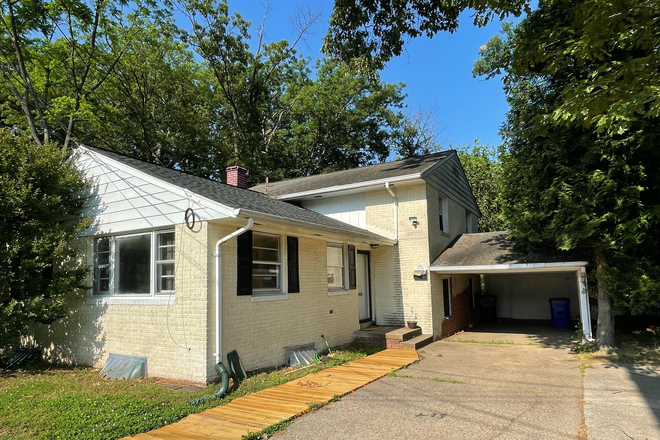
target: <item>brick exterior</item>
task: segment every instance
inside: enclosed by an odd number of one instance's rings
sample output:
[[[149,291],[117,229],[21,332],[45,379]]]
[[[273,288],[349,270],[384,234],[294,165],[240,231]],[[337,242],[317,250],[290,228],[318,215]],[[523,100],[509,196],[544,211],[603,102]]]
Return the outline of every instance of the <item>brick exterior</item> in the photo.
[[[415,279],[413,275],[416,266],[421,265],[428,269],[430,261],[428,242],[428,224],[426,220],[426,201],[425,184],[393,188],[399,202],[398,215],[398,225],[399,243],[394,246],[381,246],[372,252],[371,270],[372,276],[372,292],[375,304],[375,320],[380,325],[405,325],[406,320],[417,316],[417,321],[424,333],[431,332],[433,328],[429,278]],[[388,237],[393,237],[394,222],[393,203],[391,195],[384,190],[366,193],[366,211],[367,229]],[[420,223],[415,228],[408,217],[417,217]]]
[[[231,240],[223,245],[222,252],[223,282],[223,354],[236,349],[246,369],[251,370],[285,364],[285,347],[310,343],[315,343],[318,350],[325,348],[324,335],[332,346],[351,343],[353,332],[359,329],[357,290],[353,290],[341,295],[328,295],[326,262],[327,261],[326,240],[299,237],[300,292],[288,294],[287,299],[253,302],[251,296],[236,296],[236,240]],[[234,231],[235,227],[211,224],[209,242],[213,244],[221,237]],[[214,341],[214,327],[208,326],[208,352],[213,353]],[[214,296],[210,297],[207,322],[214,323]],[[214,285],[214,272],[209,265],[209,292]],[[213,362],[210,357],[207,365],[209,378],[214,376]]]
[[[89,292],[79,292],[68,297],[66,302],[71,310],[68,317],[51,325],[35,325],[35,343],[45,349],[47,357],[53,360],[72,364],[102,367],[110,353],[140,356],[146,356],[149,376],[173,378],[195,382],[207,382],[206,362],[208,358],[207,341],[208,273],[206,269],[208,232],[206,224],[202,224],[196,233],[181,225],[175,226],[176,264],[176,290],[174,305],[154,305],[134,304],[120,305],[88,303]],[[87,249],[87,261],[91,261],[91,240],[80,240]]]
[[[469,291],[468,281],[470,277],[473,279],[473,287],[476,293],[480,293],[480,289],[479,276],[475,275],[470,276],[466,275],[455,275],[450,278],[451,292],[452,292],[451,305],[451,317],[445,318],[442,324],[440,338],[444,338],[452,335],[462,330],[468,329],[470,323],[475,323],[478,318],[478,303],[476,308],[473,307],[472,300]],[[436,279],[441,286],[442,284],[442,277],[434,274],[434,279]]]
[[[247,170],[239,166],[232,166],[227,168],[226,169],[226,184],[234,186],[241,188],[248,188],[247,175]]]

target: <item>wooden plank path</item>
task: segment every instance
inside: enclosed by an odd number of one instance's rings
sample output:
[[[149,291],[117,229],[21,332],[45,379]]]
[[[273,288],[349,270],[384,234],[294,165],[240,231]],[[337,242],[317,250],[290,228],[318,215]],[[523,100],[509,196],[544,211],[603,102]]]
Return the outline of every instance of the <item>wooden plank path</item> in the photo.
[[[399,369],[418,360],[417,352],[410,350],[387,349],[376,354],[316,373],[233,400],[224,405],[191,415],[173,424],[129,438],[141,440],[146,439],[183,439],[200,440],[219,439],[224,440],[239,439],[250,432],[257,432],[269,426],[302,414],[313,404],[321,404],[329,402],[335,396],[342,396],[386,375],[393,370]]]

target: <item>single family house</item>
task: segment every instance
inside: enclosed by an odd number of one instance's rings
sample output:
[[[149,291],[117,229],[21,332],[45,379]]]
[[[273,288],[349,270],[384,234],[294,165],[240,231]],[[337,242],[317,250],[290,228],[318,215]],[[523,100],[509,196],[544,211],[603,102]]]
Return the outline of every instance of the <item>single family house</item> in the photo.
[[[34,339],[53,359],[83,365],[103,365],[110,353],[147,357],[149,375],[207,383],[216,377],[215,363],[223,361],[228,351],[237,350],[247,371],[285,364],[285,348],[311,343],[318,347],[370,340],[362,329],[368,325],[401,327],[413,320],[430,339],[443,338],[478,321],[482,268],[464,271],[436,260],[467,236],[476,236],[480,213],[455,150],[424,156],[247,188],[246,169],[228,167],[226,183],[209,180],[94,147],[79,146],[76,161],[94,185],[82,214],[95,220],[79,241],[86,259],[80,263],[91,267],[90,291],[71,293],[71,314],[60,322],[35,327]],[[386,340],[389,346],[401,346],[402,340]]]

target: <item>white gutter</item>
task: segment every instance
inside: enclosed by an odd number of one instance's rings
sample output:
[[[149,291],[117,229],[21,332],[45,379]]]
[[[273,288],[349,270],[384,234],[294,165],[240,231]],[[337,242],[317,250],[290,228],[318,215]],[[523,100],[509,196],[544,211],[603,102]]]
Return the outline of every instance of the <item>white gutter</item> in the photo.
[[[491,265],[457,266],[431,266],[429,270],[431,271],[445,273],[458,273],[509,272],[524,272],[544,270],[547,271],[568,271],[577,270],[589,264],[585,261],[578,261],[574,262],[546,263],[511,264]]]
[[[390,183],[389,181],[384,183],[384,185],[386,189],[390,194],[393,199],[394,205],[394,240],[398,242],[398,200],[392,189],[391,188]]]
[[[216,279],[215,300],[216,304],[215,317],[215,351],[214,355],[216,359],[216,364],[221,363],[222,359],[222,321],[221,317],[222,313],[222,290],[221,267],[221,245],[232,238],[242,234],[252,228],[254,223],[253,218],[249,218],[245,226],[222,238],[216,243],[215,251],[216,267]]]
[[[286,194],[280,196],[276,196],[277,199],[282,200],[294,199],[304,197],[348,190],[372,186],[378,186],[392,182],[408,181],[409,180],[421,179],[421,174],[418,173],[399,176],[354,183],[351,184],[339,185],[294,193]]]

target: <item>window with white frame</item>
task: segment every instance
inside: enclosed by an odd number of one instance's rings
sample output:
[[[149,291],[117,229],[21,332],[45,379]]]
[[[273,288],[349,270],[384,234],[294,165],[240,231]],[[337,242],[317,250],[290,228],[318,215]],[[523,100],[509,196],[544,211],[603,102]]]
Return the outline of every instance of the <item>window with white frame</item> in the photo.
[[[329,289],[343,289],[345,285],[344,282],[344,259],[343,244],[329,243],[327,245],[327,280]]]
[[[252,282],[253,292],[282,290],[281,279],[281,242],[280,237],[276,235],[257,233],[253,233],[252,260]]]
[[[466,210],[466,233],[472,233],[473,231],[473,226],[472,228],[473,220],[473,215],[470,211]]]
[[[439,224],[440,231],[447,233],[449,232],[448,225],[448,217],[447,198],[442,196],[441,195],[438,199]]]
[[[443,302],[444,312],[445,318],[450,318],[452,314],[451,311],[451,287],[449,278],[442,278],[443,296]]]
[[[93,247],[94,259],[94,270],[93,295],[130,295],[149,296],[157,294],[170,294],[174,292],[175,286],[175,254],[174,231],[153,231],[151,232],[119,236],[102,237],[94,239]]]

